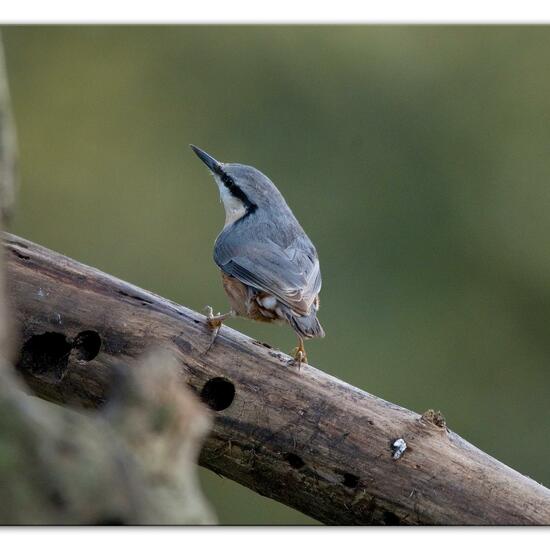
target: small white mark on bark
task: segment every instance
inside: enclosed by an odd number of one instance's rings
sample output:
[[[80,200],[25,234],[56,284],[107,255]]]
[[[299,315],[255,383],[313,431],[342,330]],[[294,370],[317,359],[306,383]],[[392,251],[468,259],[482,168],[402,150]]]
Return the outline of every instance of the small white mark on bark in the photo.
[[[392,457],[394,460],[398,460],[403,455],[407,448],[407,444],[403,438],[397,438],[392,444]]]

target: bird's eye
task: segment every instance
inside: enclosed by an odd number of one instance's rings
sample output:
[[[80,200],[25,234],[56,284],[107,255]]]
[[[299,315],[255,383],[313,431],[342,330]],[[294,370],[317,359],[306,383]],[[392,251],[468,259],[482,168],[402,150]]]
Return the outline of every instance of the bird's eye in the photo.
[[[234,182],[232,178],[226,174],[223,174],[221,179],[224,184],[225,185],[229,188],[233,187],[234,186]]]

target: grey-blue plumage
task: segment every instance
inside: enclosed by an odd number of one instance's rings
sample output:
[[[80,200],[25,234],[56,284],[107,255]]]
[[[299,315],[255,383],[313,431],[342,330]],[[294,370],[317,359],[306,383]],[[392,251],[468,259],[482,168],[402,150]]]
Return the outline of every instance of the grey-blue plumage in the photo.
[[[220,163],[203,151],[192,146],[196,153],[210,169],[218,185],[226,213],[226,224],[216,240],[214,250],[214,260],[225,276],[224,286],[237,313],[251,318],[266,317],[258,320],[280,320],[289,323],[301,338],[324,337],[324,332],[317,318],[321,285],[321,276],[318,256],[315,247],[297,220],[281,194],[271,180],[257,169],[239,164]],[[242,284],[246,290],[241,292],[232,292],[228,286],[234,280]],[[234,304],[242,294],[247,304]]]

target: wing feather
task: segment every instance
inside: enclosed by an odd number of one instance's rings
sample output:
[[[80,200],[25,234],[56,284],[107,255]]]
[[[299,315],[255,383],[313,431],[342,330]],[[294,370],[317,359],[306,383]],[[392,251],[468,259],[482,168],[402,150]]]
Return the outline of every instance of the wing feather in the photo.
[[[308,239],[305,247],[300,247],[295,244],[285,249],[272,241],[247,243],[246,245],[237,247],[231,246],[227,243],[219,243],[216,248],[215,255],[215,260],[219,267],[227,274],[236,278],[242,282],[259,290],[273,295],[281,302],[286,305],[299,315],[307,315],[321,288],[321,277],[319,263],[315,249]]]

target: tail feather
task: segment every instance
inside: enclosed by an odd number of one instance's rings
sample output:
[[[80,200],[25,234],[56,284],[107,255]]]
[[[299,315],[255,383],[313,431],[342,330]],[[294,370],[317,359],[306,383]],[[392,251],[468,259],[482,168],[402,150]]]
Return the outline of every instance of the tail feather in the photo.
[[[286,318],[296,332],[301,336],[305,338],[324,338],[325,333],[316,315],[316,310],[312,308],[312,310],[310,314],[306,316],[298,316],[289,310]]]

